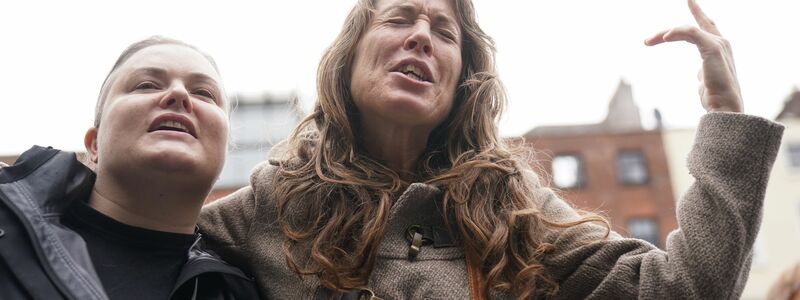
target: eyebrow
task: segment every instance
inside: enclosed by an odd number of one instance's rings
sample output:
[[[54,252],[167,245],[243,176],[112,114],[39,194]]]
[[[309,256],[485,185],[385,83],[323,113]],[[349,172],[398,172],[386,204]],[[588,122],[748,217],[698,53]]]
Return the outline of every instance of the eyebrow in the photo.
[[[398,4],[392,5],[388,7],[380,13],[387,13],[395,10],[399,10],[406,14],[416,13],[417,11],[417,6],[416,6],[412,4],[405,3],[401,4]]]
[[[380,13],[386,13],[390,12],[394,10],[399,10],[406,14],[414,14],[418,13],[418,9],[417,5],[406,3],[399,4],[393,5],[388,7]],[[432,18],[434,22],[441,23],[447,23],[452,25],[456,24],[455,20],[445,14],[437,11],[434,17]]]
[[[134,71],[133,74],[142,74],[159,78],[163,78],[168,77],[168,73],[165,69],[157,67],[143,67],[145,68],[140,68]],[[189,74],[189,79],[196,81],[203,81],[210,82],[219,88],[219,83],[212,77],[203,73],[193,72]]]
[[[141,68],[137,69],[130,73],[133,75],[141,75],[139,74],[146,75],[161,78],[167,77],[167,72],[165,69],[154,67],[144,67],[146,68]]]
[[[449,26],[453,26],[456,29],[460,31],[455,20],[444,14],[438,13],[434,18],[434,22],[438,24],[444,24]]]

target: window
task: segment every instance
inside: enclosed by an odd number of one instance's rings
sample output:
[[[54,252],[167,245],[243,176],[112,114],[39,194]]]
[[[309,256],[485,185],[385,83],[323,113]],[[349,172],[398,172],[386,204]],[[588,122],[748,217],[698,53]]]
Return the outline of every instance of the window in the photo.
[[[800,144],[789,144],[788,147],[788,152],[790,165],[791,167],[800,169]]]
[[[250,175],[253,168],[261,162],[264,161],[267,156],[267,149],[255,148],[250,149],[237,149],[229,152],[224,167],[216,184],[216,188],[226,187],[225,188],[246,186],[249,182]]]
[[[627,184],[645,184],[648,180],[648,176],[646,164],[644,156],[641,151],[621,151],[617,157],[617,178],[620,183]]]
[[[658,246],[658,228],[655,220],[651,218],[637,218],[629,220],[628,225],[628,230],[632,238],[642,239],[654,245]]]
[[[268,102],[262,103],[250,103],[239,106],[232,112],[231,123],[231,136],[232,146],[227,157],[225,165],[214,188],[233,188],[245,186],[249,183],[249,179],[252,169],[267,158],[267,154],[271,147],[287,137],[296,123],[291,110],[290,101],[275,103]]]
[[[575,188],[584,185],[583,166],[582,159],[576,155],[556,155],[552,162],[553,182],[557,188]]]

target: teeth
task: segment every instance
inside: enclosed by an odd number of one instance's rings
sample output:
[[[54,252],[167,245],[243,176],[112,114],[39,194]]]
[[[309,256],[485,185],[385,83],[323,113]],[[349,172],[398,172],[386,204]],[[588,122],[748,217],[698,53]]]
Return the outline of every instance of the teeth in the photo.
[[[188,132],[188,128],[182,124],[178,122],[174,121],[165,121],[160,124],[159,127],[167,127],[180,129],[184,131]]]
[[[427,81],[422,70],[413,65],[405,65],[401,70],[401,72],[406,74],[411,73],[421,80],[423,80]]]

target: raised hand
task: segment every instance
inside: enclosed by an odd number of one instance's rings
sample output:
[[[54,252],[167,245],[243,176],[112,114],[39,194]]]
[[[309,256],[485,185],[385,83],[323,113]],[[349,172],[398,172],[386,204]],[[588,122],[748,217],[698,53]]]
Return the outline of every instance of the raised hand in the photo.
[[[688,0],[688,6],[699,27],[686,25],[665,30],[645,40],[645,45],[652,46],[667,42],[683,41],[691,43],[697,46],[703,61],[703,65],[698,76],[700,83],[699,92],[703,107],[709,112],[717,111],[740,112],[744,110],[730,43],[722,36],[715,23],[705,14],[694,0]]]

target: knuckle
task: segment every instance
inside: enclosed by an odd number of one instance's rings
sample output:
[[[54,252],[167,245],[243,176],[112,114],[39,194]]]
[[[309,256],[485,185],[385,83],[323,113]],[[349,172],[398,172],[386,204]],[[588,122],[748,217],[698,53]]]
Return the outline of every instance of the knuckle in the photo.
[[[721,38],[720,41],[721,45],[726,49],[730,49],[731,48],[731,44],[730,43],[727,39],[723,38]]]
[[[727,50],[729,47],[725,41],[723,40],[718,40],[715,44],[715,50],[722,53],[725,52],[727,52]]]
[[[719,38],[715,38],[709,42],[707,46],[710,51],[714,53],[718,53],[719,54],[727,52],[728,47],[725,40]]]

